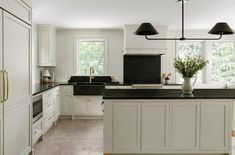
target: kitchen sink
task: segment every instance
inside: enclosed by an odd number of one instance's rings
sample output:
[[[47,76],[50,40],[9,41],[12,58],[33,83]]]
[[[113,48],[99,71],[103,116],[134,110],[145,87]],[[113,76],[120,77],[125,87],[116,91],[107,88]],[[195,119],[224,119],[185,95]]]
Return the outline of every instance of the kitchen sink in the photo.
[[[78,84],[77,82],[75,86],[74,84],[74,95],[102,95],[103,93],[103,91],[105,87],[104,83],[98,82],[90,83],[82,82],[78,82]]]
[[[77,82],[76,85],[79,86],[85,86],[83,85],[87,86],[85,85],[90,86],[101,86],[99,85],[103,86],[105,84],[101,82],[91,82],[93,83],[85,82]]]

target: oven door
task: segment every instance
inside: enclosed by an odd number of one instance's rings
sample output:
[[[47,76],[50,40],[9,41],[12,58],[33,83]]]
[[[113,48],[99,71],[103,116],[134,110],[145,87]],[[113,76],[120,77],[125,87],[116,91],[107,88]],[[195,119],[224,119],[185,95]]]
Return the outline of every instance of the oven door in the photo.
[[[35,97],[34,96],[33,103],[33,123],[40,119],[42,116],[43,108],[43,104],[42,95],[40,95]]]

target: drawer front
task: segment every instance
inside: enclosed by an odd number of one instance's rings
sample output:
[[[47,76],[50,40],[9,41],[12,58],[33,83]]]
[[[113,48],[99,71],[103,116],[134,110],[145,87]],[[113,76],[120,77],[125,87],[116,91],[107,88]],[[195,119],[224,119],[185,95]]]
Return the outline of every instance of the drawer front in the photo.
[[[72,91],[73,93],[73,86],[61,86],[62,91]]]
[[[48,91],[44,93],[43,96],[43,101],[44,103],[49,102],[53,100],[54,95],[53,91]]]
[[[43,104],[43,113],[46,113],[48,111],[53,111],[54,107],[54,100],[50,100],[52,101],[46,102]]]
[[[51,127],[54,121],[54,112],[51,112],[44,115],[43,125],[43,129],[44,131],[49,129],[47,128],[50,128],[50,125]]]
[[[1,0],[0,2],[0,6],[4,8],[6,10],[10,12],[21,19],[27,23],[31,25],[32,21],[32,11],[31,9],[24,1],[20,0]]]
[[[32,132],[33,138],[33,142],[34,142],[42,135],[43,127],[42,121],[37,121],[39,122],[34,125],[33,126],[33,134]]]

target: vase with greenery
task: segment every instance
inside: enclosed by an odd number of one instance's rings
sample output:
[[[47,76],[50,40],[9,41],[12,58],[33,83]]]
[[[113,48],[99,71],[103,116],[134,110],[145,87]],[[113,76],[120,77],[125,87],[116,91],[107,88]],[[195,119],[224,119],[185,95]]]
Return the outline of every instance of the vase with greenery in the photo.
[[[191,94],[193,90],[193,86],[196,81],[195,73],[196,75],[197,73],[197,72],[205,67],[208,62],[208,61],[201,57],[202,56],[196,55],[192,55],[188,54],[183,58],[178,58],[174,60],[174,66],[179,73],[183,76],[184,81],[182,85],[182,92],[186,94]],[[195,80],[193,84],[192,83],[191,81],[192,77],[195,77]]]

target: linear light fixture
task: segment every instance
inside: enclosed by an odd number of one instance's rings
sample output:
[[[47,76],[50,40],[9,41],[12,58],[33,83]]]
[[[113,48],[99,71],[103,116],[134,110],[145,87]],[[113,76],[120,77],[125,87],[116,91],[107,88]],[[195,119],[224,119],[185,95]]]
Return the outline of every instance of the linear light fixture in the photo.
[[[216,23],[214,27],[208,32],[209,34],[218,35],[218,37],[216,38],[186,38],[185,35],[185,24],[184,22],[185,6],[184,4],[189,1],[187,0],[178,0],[182,5],[182,33],[180,38],[150,38],[147,36],[159,34],[159,32],[155,29],[151,23],[142,23],[138,28],[135,33],[137,35],[146,36],[144,37],[148,40],[219,40],[221,39],[223,35],[230,35],[235,33],[233,31],[227,23],[223,22]]]

